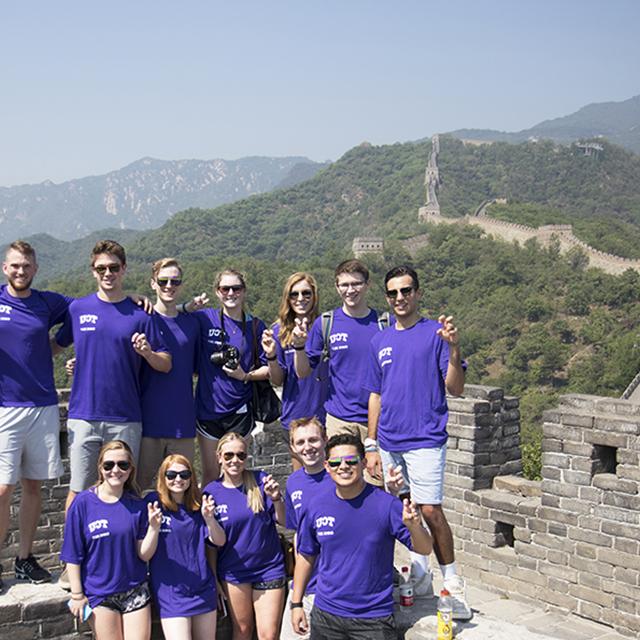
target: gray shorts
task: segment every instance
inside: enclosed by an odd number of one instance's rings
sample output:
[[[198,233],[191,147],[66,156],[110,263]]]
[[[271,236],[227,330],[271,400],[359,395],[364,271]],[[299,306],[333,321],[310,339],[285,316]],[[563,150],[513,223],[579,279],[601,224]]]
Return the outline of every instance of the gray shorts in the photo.
[[[438,448],[424,448],[400,452],[388,452],[380,449],[383,467],[386,471],[389,464],[401,467],[405,484],[410,490],[412,500],[421,505],[441,505],[443,498],[443,489],[446,452],[446,444]]]
[[[58,405],[41,407],[0,407],[0,484],[13,485],[21,478],[36,480],[54,479],[62,475],[63,469],[60,454],[59,437],[60,427]]]
[[[70,483],[70,490],[77,493],[86,489],[98,481],[97,464],[100,450],[103,444],[116,440],[122,440],[132,449],[134,460],[138,461],[142,429],[142,422],[124,422],[90,421],[78,419],[69,419],[67,424],[71,478]]]
[[[180,454],[186,457],[189,461],[193,462],[195,449],[195,438],[162,438],[142,437],[141,441],[139,462],[137,470],[137,477],[139,488],[143,491],[152,488],[152,483],[160,465],[166,456],[173,454]]]

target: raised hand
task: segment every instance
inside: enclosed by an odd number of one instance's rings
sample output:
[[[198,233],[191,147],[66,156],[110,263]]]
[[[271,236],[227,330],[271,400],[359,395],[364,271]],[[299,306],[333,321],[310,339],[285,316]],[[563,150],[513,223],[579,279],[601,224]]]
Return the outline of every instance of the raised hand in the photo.
[[[147,504],[148,515],[148,519],[149,527],[157,532],[159,530],[162,522],[162,512],[157,501],[152,502]]]
[[[415,503],[411,502],[406,497],[403,501],[403,505],[402,518],[403,522],[408,529],[418,526],[422,526],[421,518]]]
[[[457,345],[459,341],[459,337],[457,328],[454,324],[453,320],[453,316],[446,316],[443,314],[439,316],[438,321],[443,326],[436,332],[440,337],[451,345]]]
[[[274,336],[274,333],[272,329],[265,329],[262,334],[261,341],[262,347],[265,353],[268,358],[273,358],[276,354],[276,344]]]
[[[150,315],[154,312],[153,302],[146,296],[134,293],[129,295],[129,297],[134,303],[143,308],[146,313]]]
[[[200,309],[206,306],[210,301],[206,292],[202,292],[201,294],[194,297],[191,302],[191,311],[195,311]]]
[[[295,325],[292,332],[292,342],[294,347],[301,347],[305,345],[308,335],[308,320],[305,316],[304,318],[294,318]]]
[[[395,467],[391,464],[389,464],[385,478],[385,484],[389,492],[394,495],[399,495],[405,484],[401,466],[399,465]]]
[[[273,502],[281,501],[281,491],[278,482],[270,474],[263,478],[263,485],[265,493],[270,497]]]
[[[134,350],[143,357],[146,357],[151,351],[151,347],[144,333],[133,333],[131,340]]]
[[[215,519],[215,501],[212,495],[203,495],[202,500],[201,513],[206,523],[208,523]]]
[[[74,357],[75,358],[68,359],[65,364],[65,370],[68,376],[73,376],[75,370],[76,358]]]

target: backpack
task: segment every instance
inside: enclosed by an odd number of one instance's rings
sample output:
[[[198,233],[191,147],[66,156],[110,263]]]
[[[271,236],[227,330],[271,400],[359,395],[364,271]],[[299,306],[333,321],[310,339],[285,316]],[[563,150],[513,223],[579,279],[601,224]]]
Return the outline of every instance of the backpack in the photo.
[[[330,357],[329,343],[329,339],[333,323],[335,309],[322,313],[321,318],[322,332],[323,342],[322,361],[328,361]],[[378,328],[382,331],[390,326],[390,319],[388,311],[378,315],[376,311]]]

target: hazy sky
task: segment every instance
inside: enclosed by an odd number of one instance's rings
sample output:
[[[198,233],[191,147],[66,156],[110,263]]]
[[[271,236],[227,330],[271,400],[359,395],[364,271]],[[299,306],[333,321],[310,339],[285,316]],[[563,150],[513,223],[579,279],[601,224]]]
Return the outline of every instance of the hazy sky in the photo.
[[[479,0],[455,1],[273,0],[269,1],[217,0],[182,2],[176,0],[40,1],[19,0],[0,4],[0,186],[51,180],[55,182],[115,170],[145,155],[165,159],[196,158],[237,158],[249,155],[305,155],[315,160],[335,159],[363,140],[378,144],[418,139],[431,134],[466,127],[518,130],[596,102],[623,100],[640,93],[640,2],[633,0]]]

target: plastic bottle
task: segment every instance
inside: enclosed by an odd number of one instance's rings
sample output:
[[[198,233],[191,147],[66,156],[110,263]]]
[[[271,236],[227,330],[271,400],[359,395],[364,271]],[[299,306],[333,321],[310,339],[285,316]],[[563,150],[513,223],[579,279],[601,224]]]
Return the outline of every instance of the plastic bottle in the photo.
[[[402,609],[414,606],[413,583],[410,574],[410,568],[404,565],[401,569],[401,579],[399,587],[400,605]]]
[[[438,600],[437,611],[437,640],[452,640],[453,636],[453,619],[452,615],[453,611],[453,604],[449,590],[443,589]]]

